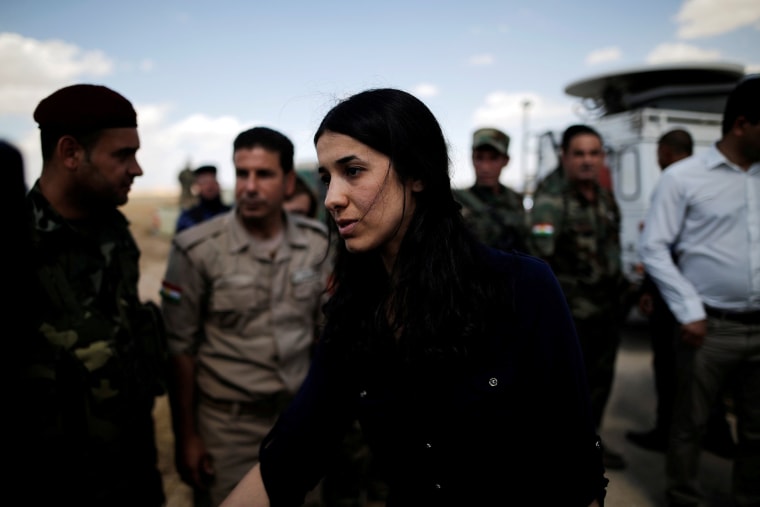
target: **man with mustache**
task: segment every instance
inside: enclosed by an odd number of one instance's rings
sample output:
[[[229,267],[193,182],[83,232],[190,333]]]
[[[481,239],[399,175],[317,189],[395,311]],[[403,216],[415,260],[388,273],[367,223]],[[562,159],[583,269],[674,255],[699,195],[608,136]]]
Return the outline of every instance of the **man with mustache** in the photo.
[[[283,210],[283,202],[294,190],[296,175],[294,168],[294,145],[284,134],[263,126],[240,132],[233,144],[233,160],[236,173],[235,208],[175,235],[162,288],[162,307],[169,339],[171,372],[170,397],[176,445],[176,464],[182,479],[194,489],[196,505],[218,505],[257,460],[260,442],[303,382],[310,363],[312,349],[320,321],[331,264],[328,254],[327,228],[321,222]]]
[[[596,130],[586,125],[572,125],[563,132],[560,161],[561,169],[549,184],[535,194],[531,217],[532,226],[529,241],[531,253],[544,259],[550,264],[562,287],[571,310],[583,352],[591,398],[591,405],[594,421],[599,431],[612,387],[619,341],[623,297],[630,288],[622,273],[620,254],[620,214],[614,195],[599,184],[599,175],[606,160],[602,138]],[[603,453],[604,463],[607,469],[624,469],[626,464],[622,456],[605,447]]]

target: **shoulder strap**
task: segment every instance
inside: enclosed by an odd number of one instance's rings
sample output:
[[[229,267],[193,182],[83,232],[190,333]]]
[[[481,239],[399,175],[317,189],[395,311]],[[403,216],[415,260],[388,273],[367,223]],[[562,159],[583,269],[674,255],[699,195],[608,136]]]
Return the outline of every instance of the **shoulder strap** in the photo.
[[[225,214],[221,214],[204,221],[182,231],[174,236],[172,243],[181,250],[185,251],[191,248],[207,238],[207,237],[212,236],[223,229],[226,225]]]
[[[300,214],[296,213],[288,213],[288,219],[291,219],[295,224],[299,226],[303,226],[314,230],[326,236],[328,233],[328,229],[326,225],[322,222],[318,220],[310,218]]]

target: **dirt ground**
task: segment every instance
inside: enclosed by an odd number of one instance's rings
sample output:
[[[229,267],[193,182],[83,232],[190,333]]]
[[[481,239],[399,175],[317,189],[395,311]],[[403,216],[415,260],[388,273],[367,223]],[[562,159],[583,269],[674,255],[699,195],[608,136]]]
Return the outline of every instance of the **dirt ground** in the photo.
[[[177,197],[151,196],[132,196],[122,210],[131,222],[131,229],[141,251],[139,292],[143,300],[159,301],[159,291],[167,260],[171,238],[159,232],[158,209],[163,206],[168,206],[177,202]],[[158,397],[154,412],[159,458],[159,467],[164,477],[164,488],[167,499],[166,507],[192,507],[191,489],[182,483],[174,467],[174,442],[167,396]]]

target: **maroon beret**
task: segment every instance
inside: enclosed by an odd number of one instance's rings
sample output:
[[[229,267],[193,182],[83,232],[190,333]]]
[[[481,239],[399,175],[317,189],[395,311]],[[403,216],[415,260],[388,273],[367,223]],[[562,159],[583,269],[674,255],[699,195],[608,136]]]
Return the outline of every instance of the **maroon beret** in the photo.
[[[129,100],[118,93],[104,86],[88,84],[77,84],[60,89],[41,101],[35,110],[33,117],[41,129],[71,130],[86,131],[108,128],[137,127],[136,112]]]

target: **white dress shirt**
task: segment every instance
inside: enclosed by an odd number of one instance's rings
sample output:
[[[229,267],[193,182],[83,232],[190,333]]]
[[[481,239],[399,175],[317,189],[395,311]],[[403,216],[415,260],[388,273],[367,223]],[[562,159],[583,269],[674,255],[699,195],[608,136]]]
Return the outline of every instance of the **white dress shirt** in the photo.
[[[664,171],[654,191],[639,244],[639,253],[645,268],[657,285],[669,307],[680,323],[687,323],[705,319],[704,305],[732,312],[760,311],[760,162],[753,163],[747,171],[730,162],[714,145],[703,154],[690,157],[674,164]],[[676,255],[677,265],[672,261],[671,252]]]

